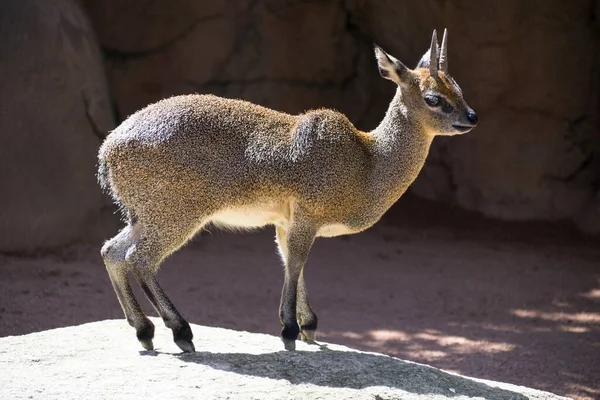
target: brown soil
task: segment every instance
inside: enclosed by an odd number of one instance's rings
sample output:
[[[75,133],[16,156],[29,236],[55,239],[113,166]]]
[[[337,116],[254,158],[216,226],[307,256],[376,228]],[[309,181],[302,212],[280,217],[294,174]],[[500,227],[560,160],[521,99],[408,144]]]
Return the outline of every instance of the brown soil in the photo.
[[[317,241],[305,270],[312,304],[320,319],[320,339],[428,364],[462,374],[524,385],[582,399],[600,398],[600,249],[597,238],[583,238],[567,226],[557,224],[503,223],[407,197],[379,225],[363,234]],[[274,251],[273,234],[270,229],[247,235],[215,232],[205,234],[167,260],[159,276],[166,292],[190,322],[256,332],[279,333],[277,311],[283,270]],[[123,316],[103,266],[97,246],[75,246],[55,254],[32,257],[3,256],[0,261],[0,336],[23,334],[46,329]],[[131,346],[137,346],[133,330]]]

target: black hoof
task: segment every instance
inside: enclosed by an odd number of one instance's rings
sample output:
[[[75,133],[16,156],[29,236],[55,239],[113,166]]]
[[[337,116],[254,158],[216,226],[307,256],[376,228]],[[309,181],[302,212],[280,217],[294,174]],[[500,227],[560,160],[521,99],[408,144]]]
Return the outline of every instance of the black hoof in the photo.
[[[183,321],[181,328],[177,329],[173,329],[173,335],[174,341],[183,352],[194,352],[195,348],[193,342],[192,343],[193,335],[192,330],[187,322]]]
[[[282,337],[281,339],[284,344],[284,346],[285,350],[290,351],[295,351],[296,347],[296,341],[294,340],[287,339]]]
[[[308,319],[302,322],[305,322],[300,325],[300,330],[301,340],[308,343],[315,343],[316,338],[317,324],[318,320],[316,314],[312,313]]]
[[[315,343],[316,339],[316,330],[301,330],[300,334],[302,342],[303,341],[309,343]]]
[[[184,352],[187,353],[191,353],[195,352],[195,347],[192,341],[190,340],[188,341],[180,339],[182,340],[175,340],[176,345]]]
[[[283,328],[281,334],[281,338],[284,344],[286,350],[295,350],[295,342],[297,338],[300,331],[299,327],[296,325],[291,325],[293,326]]]
[[[136,334],[137,338],[143,347],[147,350],[152,350],[154,349],[152,340],[154,336],[155,327],[153,323],[148,319],[146,319],[144,326],[136,330]]]
[[[151,339],[147,339],[145,340],[140,340],[141,345],[142,345],[145,350],[150,351],[154,350],[153,342]]]

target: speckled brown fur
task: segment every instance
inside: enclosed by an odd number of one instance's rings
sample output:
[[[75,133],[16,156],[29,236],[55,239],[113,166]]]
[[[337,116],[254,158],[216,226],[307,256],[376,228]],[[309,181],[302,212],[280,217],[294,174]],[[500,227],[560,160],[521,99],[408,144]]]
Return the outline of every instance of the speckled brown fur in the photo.
[[[434,33],[435,52],[428,51],[414,72],[376,46],[375,52],[382,76],[395,82],[399,87],[381,124],[373,132],[360,132],[343,114],[327,109],[312,110],[298,116],[282,113],[244,101],[205,95],[188,95],[172,97],[148,106],[129,117],[107,137],[99,152],[99,180],[122,208],[128,226],[103,246],[102,253],[114,287],[129,323],[136,328],[138,337],[145,348],[152,349],[153,326],[143,313],[132,293],[126,274],[131,272],[168,326],[173,329],[175,342],[185,351],[194,351],[191,329],[158,285],[155,274],[163,259],[183,245],[208,223],[235,229],[249,229],[269,225],[276,226],[276,238],[286,270],[280,308],[282,338],[289,350],[300,332],[304,340],[314,341],[318,319],[310,307],[302,271],[315,238],[357,233],[375,224],[390,206],[395,203],[417,176],[425,161],[431,142],[436,134],[455,134],[459,123],[463,132],[473,127],[474,123],[465,122],[470,110],[464,101],[460,90],[441,62],[439,71],[431,67],[430,60],[437,66],[437,41]],[[444,97],[454,112],[445,113],[424,103],[423,96],[433,92]]]

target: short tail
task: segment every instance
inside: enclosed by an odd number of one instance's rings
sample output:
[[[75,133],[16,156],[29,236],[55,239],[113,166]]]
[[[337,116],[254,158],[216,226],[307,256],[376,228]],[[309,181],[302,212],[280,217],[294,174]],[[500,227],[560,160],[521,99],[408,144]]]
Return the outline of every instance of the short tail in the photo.
[[[137,222],[137,217],[133,210],[131,210],[125,207],[111,184],[109,176],[109,168],[107,164],[107,160],[102,148],[101,148],[98,159],[98,165],[97,180],[100,186],[105,193],[111,196],[114,202],[118,207],[121,212],[124,221],[131,224]]]
[[[98,166],[97,179],[100,186],[104,192],[110,194],[110,186],[108,174],[108,169],[106,164],[106,160],[102,157],[99,157],[99,162]]]

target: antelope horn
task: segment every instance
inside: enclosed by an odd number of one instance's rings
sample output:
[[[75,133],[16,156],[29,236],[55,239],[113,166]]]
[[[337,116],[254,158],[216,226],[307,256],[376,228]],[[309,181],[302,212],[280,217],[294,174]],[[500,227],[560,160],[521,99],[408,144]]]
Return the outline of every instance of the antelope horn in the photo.
[[[430,60],[429,64],[430,74],[435,77],[438,73],[438,50],[437,33],[435,29],[433,32],[431,44],[430,49]]]
[[[444,32],[441,47],[439,59],[439,69],[445,73],[448,73],[448,68],[447,47],[447,39],[448,41],[447,33],[447,29],[444,29]]]

